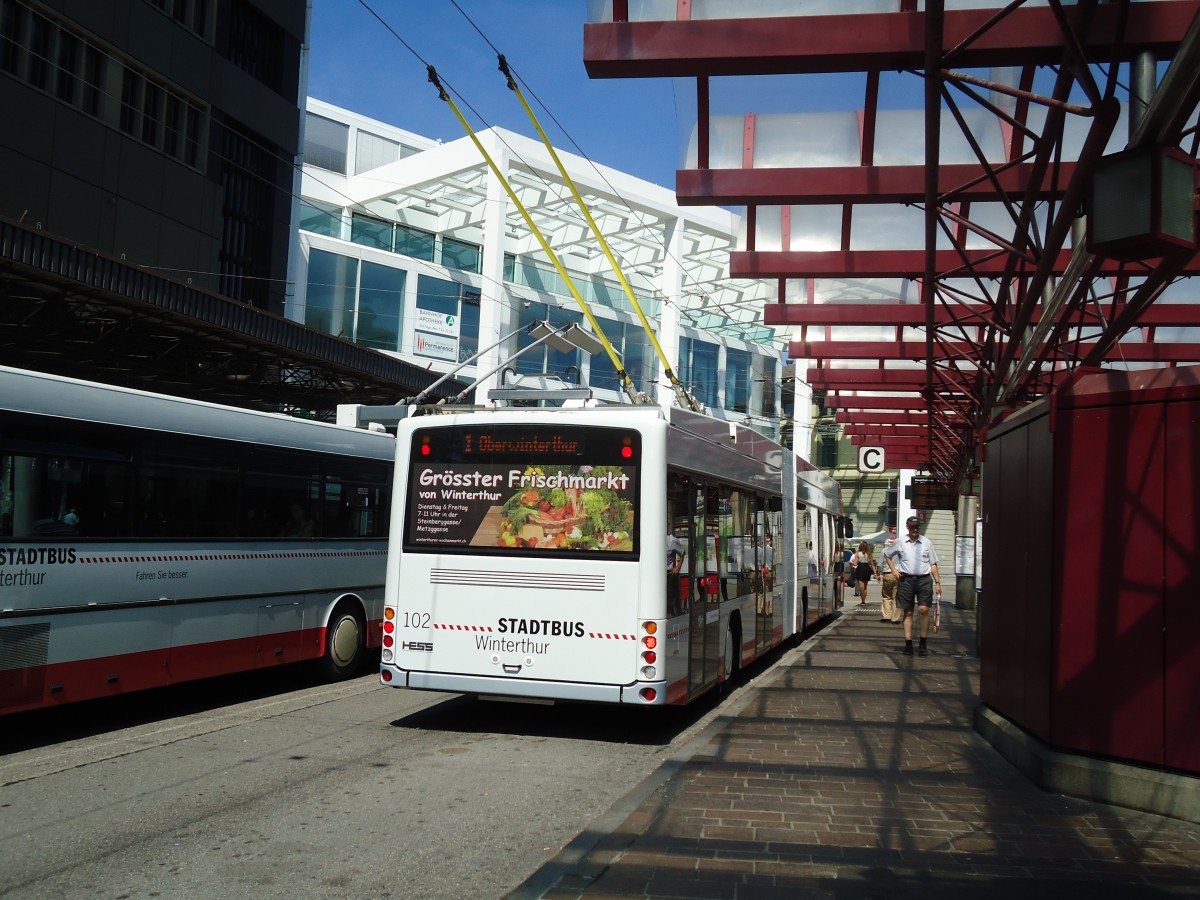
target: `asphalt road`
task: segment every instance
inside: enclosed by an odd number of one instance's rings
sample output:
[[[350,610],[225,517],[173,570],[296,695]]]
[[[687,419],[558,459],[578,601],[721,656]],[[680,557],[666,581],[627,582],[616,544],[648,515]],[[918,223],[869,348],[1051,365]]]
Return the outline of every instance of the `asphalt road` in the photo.
[[[687,710],[518,705],[380,687],[374,674],[331,686],[294,673],[270,673],[0,720],[0,896],[121,898],[324,897],[486,898],[504,896],[656,769],[716,712],[716,700]]]

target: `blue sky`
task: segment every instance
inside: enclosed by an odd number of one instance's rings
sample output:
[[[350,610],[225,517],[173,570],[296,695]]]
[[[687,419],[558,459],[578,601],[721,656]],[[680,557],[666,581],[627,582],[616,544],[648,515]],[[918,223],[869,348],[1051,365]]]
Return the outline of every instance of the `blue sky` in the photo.
[[[535,139],[537,134],[496,66],[496,51],[502,52],[523,81],[526,97],[555,146],[673,189],[687,135],[694,123],[695,83],[693,79],[589,79],[584,66],[582,45],[588,0],[456,0],[424,0],[364,0],[403,40],[403,44],[358,0],[313,0],[309,95],[431,138],[453,140],[463,136],[462,127],[427,79],[425,64],[431,62],[474,127],[501,126]],[[864,74],[712,79],[711,114],[849,111],[863,106]],[[914,75],[884,72],[879,99],[880,109],[923,107],[923,81]]]
[[[537,133],[497,67],[496,51],[502,52],[525,84],[523,92],[553,144],[576,153],[576,144],[589,159],[673,189],[681,144],[678,130],[672,79],[589,79],[584,66],[582,44],[587,8],[586,0],[457,0],[470,21],[448,0],[367,0],[371,8],[412,48],[411,52],[357,0],[314,0],[308,95],[431,138],[454,140],[466,133],[428,80],[424,61],[433,64],[445,84],[461,96],[455,100],[475,128],[499,125],[537,140]],[[479,31],[496,47],[493,51]]]

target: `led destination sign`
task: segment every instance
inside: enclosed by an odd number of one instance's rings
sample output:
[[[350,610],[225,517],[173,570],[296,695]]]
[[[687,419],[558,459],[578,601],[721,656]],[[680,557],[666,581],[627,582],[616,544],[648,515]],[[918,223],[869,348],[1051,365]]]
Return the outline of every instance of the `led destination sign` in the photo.
[[[585,452],[585,443],[579,439],[560,435],[541,436],[533,435],[506,437],[497,436],[491,433],[481,433],[465,432],[463,436],[463,452],[468,455],[480,453],[485,454],[549,454],[557,456],[579,456]]]

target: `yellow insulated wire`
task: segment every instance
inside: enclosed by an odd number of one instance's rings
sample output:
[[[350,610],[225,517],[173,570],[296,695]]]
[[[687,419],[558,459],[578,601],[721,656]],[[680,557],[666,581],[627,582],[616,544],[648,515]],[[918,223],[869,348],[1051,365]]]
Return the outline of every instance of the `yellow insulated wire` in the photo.
[[[560,260],[497,165],[463,115],[441,84],[434,66],[428,65],[428,80],[438,88],[440,98],[447,103],[520,213],[579,305],[614,366],[623,390],[634,404],[646,403],[646,397],[638,392],[626,371],[621,360]]]
[[[509,89],[515,93],[559,171],[620,283],[630,303],[634,309],[664,368],[664,373],[675,390],[681,404],[695,410],[699,406],[676,375],[652,327],[601,230],[567,170],[520,89],[510,70],[503,54],[498,54],[499,69],[506,76]]]

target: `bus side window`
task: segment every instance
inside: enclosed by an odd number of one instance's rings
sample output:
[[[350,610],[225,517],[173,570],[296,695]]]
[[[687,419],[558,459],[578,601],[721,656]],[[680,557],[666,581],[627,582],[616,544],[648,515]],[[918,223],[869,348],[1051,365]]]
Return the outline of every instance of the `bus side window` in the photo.
[[[667,528],[666,547],[667,583],[666,587],[667,615],[674,616],[686,612],[689,583],[687,560],[688,549],[687,534],[687,500],[686,479],[675,473],[668,473],[666,523]]]
[[[70,456],[0,455],[0,536],[68,539],[77,536],[102,537],[128,535],[130,466],[128,462],[68,457]]]
[[[322,513],[322,533],[324,537],[383,537],[387,535],[388,515],[388,481],[390,474],[385,466],[375,471],[361,470],[350,473],[327,474],[325,478]]]

